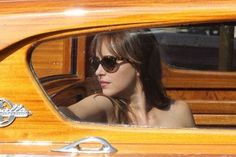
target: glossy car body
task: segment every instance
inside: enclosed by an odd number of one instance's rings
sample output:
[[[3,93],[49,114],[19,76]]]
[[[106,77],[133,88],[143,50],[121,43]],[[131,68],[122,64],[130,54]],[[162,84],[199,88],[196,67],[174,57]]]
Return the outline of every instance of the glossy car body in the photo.
[[[227,0],[223,1],[217,0],[212,1],[208,0],[193,1],[189,0],[179,1],[173,1],[163,0],[158,2],[148,1],[85,1],[67,0],[51,1],[47,0],[37,1],[1,1],[0,4],[0,61],[0,93],[2,98],[6,98],[14,103],[21,104],[33,114],[26,118],[16,118],[12,124],[6,127],[0,128],[0,154],[18,154],[63,155],[73,155],[69,153],[52,152],[51,150],[61,147],[85,137],[92,136],[104,138],[112,144],[118,151],[110,156],[139,156],[176,155],[180,154],[185,155],[199,154],[218,155],[225,155],[236,154],[236,132],[232,129],[169,129],[115,126],[109,126],[98,124],[73,122],[60,115],[42,90],[30,69],[28,58],[29,58],[29,51],[33,45],[42,40],[46,40],[68,36],[84,34],[94,32],[156,26],[161,27],[188,24],[223,22],[231,22],[236,20],[236,3],[232,0]],[[236,86],[235,75],[226,75],[222,84],[225,89],[229,87],[233,93]],[[201,83],[213,89],[218,87],[216,84],[212,83],[212,79],[220,74],[215,74]],[[170,77],[165,81],[169,82],[168,87],[174,88],[176,79],[183,79],[180,72],[177,78]],[[193,84],[186,79],[176,86],[200,87],[198,83]],[[231,118],[235,118],[234,114]]]

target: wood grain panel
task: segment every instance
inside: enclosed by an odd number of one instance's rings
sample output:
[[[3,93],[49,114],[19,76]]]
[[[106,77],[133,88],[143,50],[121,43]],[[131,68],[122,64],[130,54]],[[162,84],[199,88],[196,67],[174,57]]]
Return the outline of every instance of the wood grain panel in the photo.
[[[134,1],[128,1],[124,2],[123,0],[119,0],[115,1],[111,0],[106,0],[102,2],[94,0],[80,0],[80,3],[76,0],[66,0],[68,1],[60,0],[55,1],[45,0],[41,0],[40,3],[38,1],[34,1],[20,0],[20,3],[17,0],[13,1],[2,1],[1,4],[3,8],[0,11],[1,14],[14,13],[29,13],[27,12],[33,13],[49,11],[56,11],[54,10],[62,11],[66,9],[72,9],[79,6],[82,7],[92,8],[111,7],[134,7],[145,6],[149,6],[149,7],[158,5],[161,8],[168,6],[172,7],[177,5],[182,7],[187,6],[185,5],[194,7],[193,3],[200,5],[200,6],[206,4],[206,3],[207,2],[203,0],[198,0],[200,1],[196,2],[193,0],[171,1],[173,0],[163,0],[158,3],[154,1],[142,0],[135,1],[135,3],[132,2]],[[227,2],[233,2],[232,0],[230,1],[230,0],[223,2],[220,0],[215,0],[213,1],[207,1],[208,5],[209,4],[208,8],[212,4],[218,6],[223,5]],[[38,9],[36,11],[34,4],[37,3],[37,5]]]
[[[211,89],[212,90],[204,89],[187,89],[181,88],[183,89],[178,89],[172,90],[167,88],[167,91],[169,96],[174,98],[177,99],[177,98],[185,100],[195,100],[210,101],[208,100],[215,101],[235,101],[236,99],[236,92],[235,90],[231,90]]]
[[[99,27],[104,26],[145,23],[148,25],[157,25],[186,24],[199,22],[203,22],[230,21],[236,17],[234,0],[222,1],[217,0],[213,1],[208,0],[207,2],[199,1],[189,1],[187,0],[183,2],[175,1],[162,1],[158,2],[150,1],[144,1],[127,2],[119,1],[97,2],[93,4],[88,1],[81,1],[69,0],[66,2],[60,1],[59,3],[54,1],[51,2],[47,1],[32,1],[19,3],[1,2],[1,30],[0,34],[4,37],[4,41],[1,41],[0,48],[1,49],[19,41],[36,35],[52,31],[58,31],[62,32],[69,29],[82,28],[93,26]],[[67,11],[71,9],[82,9],[82,13],[76,15]],[[34,28],[32,29],[26,29],[25,25],[21,25],[22,23],[26,24],[28,28]],[[10,48],[3,51],[9,51],[9,49],[14,47],[8,47]],[[35,3],[37,3],[37,9],[35,9]],[[215,4],[213,5],[204,5],[207,4]]]
[[[194,114],[194,118],[197,125],[198,124],[200,126],[208,126],[208,127],[213,125],[214,126],[218,126],[222,127],[227,126],[232,126],[236,127],[236,115],[234,114],[235,115],[225,114]]]
[[[166,87],[169,88],[176,89],[180,88],[195,89],[202,89],[200,88],[207,89],[232,89],[232,90],[236,89],[236,81],[235,83],[236,77],[236,73],[232,72],[223,72],[207,71],[189,70],[185,70],[172,68],[164,64],[163,63],[163,68],[164,76],[163,80]]]
[[[64,78],[56,79],[45,82],[43,82],[41,83],[43,88],[47,93],[50,97],[51,96],[64,89],[80,81],[82,81],[76,76],[72,77],[64,76]]]
[[[86,36],[80,36],[78,40],[78,48],[77,63],[77,71],[78,77],[82,80],[86,79],[85,78],[85,74],[86,74],[85,72],[86,58],[85,59],[86,55]]]
[[[203,113],[214,114],[236,114],[236,102],[234,101],[204,101],[198,100],[200,101],[186,101],[187,104],[189,104],[191,109],[194,114],[198,114],[200,113],[205,114]]]
[[[32,53],[32,64],[37,75],[40,78],[52,75],[67,74],[69,74],[71,65],[70,64],[71,60],[71,56],[70,45],[69,39],[65,39],[63,40],[59,40],[43,42],[34,49]]]
[[[158,156],[165,157],[176,156],[197,157],[201,156],[208,157],[232,156],[236,153],[235,149],[236,145],[234,144],[221,145],[209,144],[201,145],[187,144],[189,145],[183,144],[164,144],[166,145],[160,144],[142,144],[144,143],[128,144],[124,143],[114,143],[113,146],[119,151],[112,154],[79,154],[80,155],[73,154],[73,156],[86,157],[96,156],[97,157],[145,157],[154,157]],[[50,150],[60,148],[66,145],[66,143],[57,143],[43,142],[39,143],[29,142],[23,143],[0,143],[1,148],[0,153],[5,154],[11,155],[9,154],[23,155],[21,154],[30,155],[36,155],[61,156],[71,156],[71,153],[59,153]]]

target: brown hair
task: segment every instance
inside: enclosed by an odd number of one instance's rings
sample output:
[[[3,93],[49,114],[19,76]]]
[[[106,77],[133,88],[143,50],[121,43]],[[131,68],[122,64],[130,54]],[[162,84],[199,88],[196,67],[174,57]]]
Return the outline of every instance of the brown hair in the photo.
[[[140,78],[143,85],[143,89],[146,97],[146,101],[149,108],[154,107],[161,109],[165,109],[169,107],[171,103],[171,101],[167,95],[163,86],[162,81],[162,71],[159,51],[158,47],[158,43],[155,37],[151,31],[149,29],[145,30],[138,30],[124,31],[104,33],[97,34],[94,38],[91,45],[91,51],[93,54],[97,53],[101,54],[102,41],[106,41],[108,50],[115,56],[125,58],[129,60],[140,73]],[[120,100],[116,98],[110,98],[113,104],[117,111],[115,118],[118,123],[130,123],[128,116],[128,107]]]

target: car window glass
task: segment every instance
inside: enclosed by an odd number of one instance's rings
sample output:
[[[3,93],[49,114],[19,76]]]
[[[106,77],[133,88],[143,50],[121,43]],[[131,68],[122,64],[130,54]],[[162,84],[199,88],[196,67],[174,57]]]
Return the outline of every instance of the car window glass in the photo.
[[[160,45],[161,53],[163,60],[169,65],[175,68],[184,69],[189,69],[209,71],[236,71],[236,54],[235,56],[236,48],[232,45],[236,44],[235,36],[236,37],[234,26],[230,25],[211,25],[209,26],[204,26],[180,27],[159,29],[155,30],[159,32],[155,33]]]
[[[135,58],[131,58],[117,55],[116,58],[104,58],[104,56],[116,54],[119,49],[111,50],[118,44],[126,41],[124,40],[113,44],[109,39],[105,39],[107,43],[111,43],[111,47],[104,49],[97,50],[92,48],[93,43],[99,33],[94,33],[81,36],[76,36],[42,42],[36,46],[31,53],[31,62],[32,68],[42,88],[58,110],[60,114],[76,121],[80,121],[106,123],[109,121],[113,124],[127,124],[134,119],[145,120],[136,114],[125,119],[114,121],[112,118],[121,116],[127,113],[119,113],[119,109],[113,107],[116,104],[122,105],[126,104],[125,99],[112,100],[111,110],[98,110],[104,107],[103,104],[97,104],[96,109],[87,107],[95,101],[89,101],[81,105],[84,109],[79,109],[79,107],[71,107],[79,102],[83,102],[85,98],[101,93],[105,95],[106,86],[110,83],[109,80],[99,80],[98,77],[102,77],[104,72],[116,74],[117,67],[112,67],[114,63],[118,63],[120,69],[128,63],[136,67]],[[168,82],[168,69],[182,70],[186,73],[196,71],[200,73],[205,71],[218,72],[232,72],[236,70],[235,41],[235,28],[233,24],[210,24],[212,25],[189,26],[141,29],[146,33],[140,33],[138,29],[130,31],[134,34],[132,35],[141,34],[140,42],[147,45],[145,55],[152,55],[149,48],[150,36],[157,42],[155,46],[160,54],[161,68],[163,72],[164,87]],[[216,124],[213,119],[209,115],[219,115],[218,110],[213,109],[208,112],[203,108],[197,106],[197,102],[208,87],[204,87],[202,92],[200,88],[194,87],[190,89],[183,87],[177,89],[168,86],[164,89],[171,101],[176,99],[169,104],[179,103],[183,103],[190,107],[191,115],[197,127],[215,126],[219,127],[222,124]],[[208,97],[204,103],[209,103],[213,102],[218,103],[229,99],[216,97],[211,99]],[[205,123],[204,119],[200,119],[205,116],[209,116],[204,118],[212,119],[212,123]],[[217,95],[216,92],[209,88],[208,95],[214,94]],[[124,82],[128,80],[122,78],[118,78],[116,82]],[[159,105],[160,113],[158,114],[165,116],[164,111]],[[196,91],[200,93],[198,96],[190,93]],[[131,75],[132,71],[126,71],[126,75]],[[108,113],[114,112],[107,120]],[[166,121],[171,124],[171,120],[166,117]],[[131,116],[133,111],[130,111],[125,107]],[[87,111],[91,117],[86,117]],[[116,86],[116,90],[123,87]],[[230,115],[235,113],[230,110]],[[110,98],[102,100],[106,102]],[[169,127],[169,125],[163,125],[163,127]],[[103,72],[99,71],[101,69],[105,70]],[[95,43],[98,45],[100,40]],[[77,113],[82,115],[78,117]],[[139,126],[148,126],[145,124]],[[94,53],[95,50],[100,52]],[[160,98],[156,95],[157,100]],[[122,34],[122,31],[117,32]],[[106,53],[113,51],[112,53]]]

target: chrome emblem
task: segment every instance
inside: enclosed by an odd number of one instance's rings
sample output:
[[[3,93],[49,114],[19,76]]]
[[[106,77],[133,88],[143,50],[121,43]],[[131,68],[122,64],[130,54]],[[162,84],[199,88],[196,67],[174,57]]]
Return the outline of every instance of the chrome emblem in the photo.
[[[5,127],[13,123],[13,121],[17,118],[25,118],[31,115],[31,112],[25,109],[23,105],[19,104],[14,104],[10,101],[4,98],[0,98],[0,128],[3,127]]]

